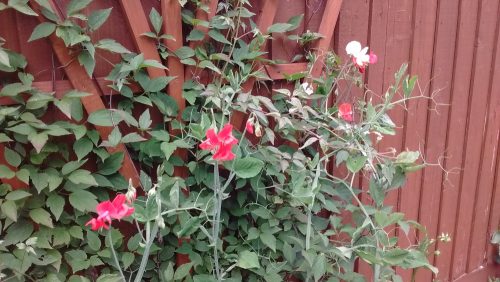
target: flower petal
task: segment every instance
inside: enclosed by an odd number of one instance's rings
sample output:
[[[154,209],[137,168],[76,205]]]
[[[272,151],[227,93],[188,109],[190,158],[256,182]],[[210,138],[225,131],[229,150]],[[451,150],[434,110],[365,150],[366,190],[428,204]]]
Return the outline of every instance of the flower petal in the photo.
[[[370,64],[374,64],[377,63],[378,59],[377,55],[372,52],[370,52],[369,57],[369,62]]]
[[[253,134],[254,133],[253,122],[249,120],[246,122],[246,126],[245,127],[247,132],[251,134]]]
[[[362,47],[360,43],[361,42],[355,41],[350,41],[346,46],[346,51],[348,55],[356,56],[360,51],[361,51]]]

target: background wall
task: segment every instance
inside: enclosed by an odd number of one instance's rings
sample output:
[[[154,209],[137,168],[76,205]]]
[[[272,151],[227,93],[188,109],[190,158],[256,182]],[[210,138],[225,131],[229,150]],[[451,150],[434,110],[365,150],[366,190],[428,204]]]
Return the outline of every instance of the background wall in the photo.
[[[332,46],[338,54],[345,56],[344,46],[351,40],[357,40],[369,46],[378,56],[379,62],[369,68],[364,81],[375,94],[383,95],[385,89],[392,83],[393,75],[403,62],[409,63],[411,73],[420,76],[420,94],[433,99],[419,99],[409,103],[406,108],[395,108],[390,115],[399,127],[396,137],[384,139],[378,149],[420,150],[430,166],[424,170],[413,175],[403,190],[394,193],[387,201],[410,218],[417,220],[427,227],[431,237],[447,232],[452,238],[452,243],[436,244],[441,254],[432,258],[440,270],[439,281],[486,281],[488,276],[500,275],[498,267],[493,266],[494,248],[489,243],[490,236],[500,225],[500,156],[498,152],[500,129],[500,56],[499,52],[500,14],[500,0],[346,0],[343,4]],[[0,19],[0,36],[7,40],[7,47],[22,52],[29,61],[29,71],[34,73],[40,87],[62,93],[71,87],[56,59],[48,42],[43,40],[26,43],[36,23],[36,19],[4,10]],[[284,22],[294,15],[304,13],[304,23],[298,31],[316,30],[321,20],[325,0],[280,0],[281,4],[275,22]],[[131,50],[135,49],[127,24],[117,0],[95,0],[90,9],[113,6],[113,13],[107,23],[94,36],[114,38]],[[297,44],[278,36],[268,50],[273,59],[290,60],[302,51]],[[107,75],[112,66],[102,61],[97,64],[95,75],[98,82]],[[417,273],[417,281],[432,281],[431,273]],[[402,244],[411,244],[419,235],[408,237],[401,235]],[[146,12],[159,1],[142,0]],[[354,101],[362,96],[362,91],[355,91],[347,99]],[[253,9],[258,13],[262,0],[253,0]],[[410,281],[410,273],[400,270],[406,281]],[[367,265],[359,264],[360,271],[369,272]],[[116,61],[116,57],[104,55],[107,60]],[[0,82],[10,78],[0,76]]]

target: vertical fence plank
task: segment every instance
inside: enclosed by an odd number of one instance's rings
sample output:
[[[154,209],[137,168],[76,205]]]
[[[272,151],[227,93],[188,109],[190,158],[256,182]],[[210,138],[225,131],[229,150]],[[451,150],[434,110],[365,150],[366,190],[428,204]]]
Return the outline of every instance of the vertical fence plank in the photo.
[[[439,95],[435,97],[435,101],[430,100],[428,104],[427,132],[424,156],[425,161],[432,164],[437,164],[441,162],[446,149],[445,145],[446,141],[446,132],[448,125],[448,115],[449,107],[440,107],[436,109],[434,103],[450,104],[452,94],[451,83],[453,75],[454,57],[454,43],[456,39],[456,20],[453,20],[457,11],[452,8],[456,7],[456,1],[452,0],[444,0],[439,3],[434,48],[434,54],[432,63],[433,79],[430,85],[430,92],[439,92]],[[436,238],[437,234],[440,202],[441,198],[441,188],[443,180],[443,172],[440,166],[436,165],[432,165],[425,169],[422,176],[422,182],[420,203],[419,220],[427,229],[429,238]],[[432,275],[430,271],[418,271],[417,276],[417,281],[432,281]],[[436,247],[432,245],[429,249],[430,255],[429,259],[432,264],[434,257],[432,254]]]
[[[410,50],[409,71],[410,75],[418,75],[419,83],[421,87],[417,87],[412,95],[422,95],[428,97],[430,93],[428,86],[430,82],[432,74],[432,62],[429,58],[433,58],[437,6],[437,2],[432,0],[422,0],[413,3],[412,36]],[[408,149],[414,151],[419,151],[425,145],[425,140],[427,121],[427,111],[428,101],[423,98],[416,100],[409,101],[403,130],[404,140],[404,149]],[[399,203],[399,210],[404,213],[407,219],[418,220],[420,194],[422,171],[418,171],[408,175],[407,183],[404,188],[400,191]],[[416,243],[416,233],[413,231],[407,235],[399,229],[399,243],[400,247],[405,248]],[[403,281],[410,281],[412,271],[399,269],[396,272],[402,277]]]
[[[489,74],[489,83],[484,85],[481,91],[485,91],[488,86],[488,100],[486,104],[487,109],[484,113],[485,130],[482,153],[480,163],[481,161],[478,177],[478,188],[477,197],[474,209],[474,215],[470,248],[470,253],[467,271],[470,272],[482,266],[492,256],[487,251],[487,246],[491,235],[488,224],[492,199],[494,195],[494,181],[497,158],[498,158],[498,142],[500,135],[500,92],[493,92],[493,84],[498,82],[498,70],[500,66],[500,61],[498,51],[498,47],[499,43],[498,39],[500,28],[500,17],[492,17],[484,20],[496,21],[495,39],[493,40],[491,66]],[[496,15],[500,15],[500,6],[497,2],[499,9]],[[480,70],[485,75],[489,73],[484,70]],[[491,5],[490,8],[493,9],[495,5]]]
[[[451,235],[453,241],[450,243],[444,243],[438,242],[437,247],[441,254],[436,257],[435,264],[441,270],[437,278],[449,281],[453,266],[453,249],[456,233],[461,231],[456,229],[459,201],[461,188],[460,183],[460,179],[462,174],[463,156],[463,148],[465,133],[470,83],[473,61],[474,41],[476,27],[478,3],[477,1],[459,1],[461,2],[451,8],[456,11],[458,9],[457,15],[453,14],[448,15],[457,19],[456,41],[453,47],[455,50],[453,77],[451,88],[453,93],[450,103],[449,115],[448,117],[449,123],[447,132],[446,149],[446,157],[444,161],[445,166],[444,169],[448,172],[443,172],[444,179],[441,198],[442,198],[441,206],[439,216],[440,220],[438,233],[447,233]]]
[[[462,190],[457,227],[468,231],[457,232],[455,242],[455,249],[453,277],[458,277],[467,271],[467,266],[469,255],[479,250],[470,250],[471,237],[471,233],[474,226],[473,216],[474,212],[474,205],[478,195],[481,190],[478,190],[478,173],[482,169],[480,161],[482,149],[482,143],[485,126],[485,114],[488,98],[488,89],[491,67],[492,54],[489,50],[493,50],[498,12],[498,1],[492,0],[482,0],[479,5],[479,25],[476,33],[475,62],[471,79],[472,83],[470,88],[469,111],[467,127],[467,137],[465,145],[465,162],[461,186]]]

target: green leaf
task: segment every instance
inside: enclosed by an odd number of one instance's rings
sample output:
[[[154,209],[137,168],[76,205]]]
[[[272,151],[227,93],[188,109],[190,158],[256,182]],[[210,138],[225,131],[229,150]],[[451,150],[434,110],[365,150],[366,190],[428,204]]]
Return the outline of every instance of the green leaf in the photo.
[[[185,46],[179,48],[175,51],[174,52],[177,57],[182,60],[182,59],[186,59],[191,57],[195,55],[195,54],[194,50],[189,47]]]
[[[69,180],[75,184],[85,184],[93,186],[97,186],[98,185],[95,179],[91,174],[90,171],[82,169],[78,169],[74,171],[68,176]]]
[[[84,164],[86,163],[86,159],[85,161],[72,161],[65,164],[64,165],[61,170],[62,174],[65,175],[66,175],[74,171],[79,168]]]
[[[0,208],[3,214],[7,216],[10,220],[15,221],[17,221],[18,214],[17,213],[17,207],[14,201],[9,200],[2,202],[1,208]]]
[[[357,155],[359,156],[349,156],[349,157],[346,164],[348,169],[352,172],[355,173],[362,169],[364,167],[365,163],[368,158],[367,157],[362,155]]]
[[[30,174],[29,170],[23,168],[23,169],[18,170],[16,173],[16,177],[24,183],[27,184],[29,184],[29,180]]]
[[[174,280],[180,280],[184,278],[188,275],[191,268],[192,268],[193,264],[192,262],[181,265],[177,268],[174,275]]]
[[[87,258],[87,254],[85,251],[77,249],[73,249],[75,250],[66,251],[64,255],[65,259],[71,267],[71,270],[75,273],[82,270],[88,269],[90,266],[90,262]],[[91,280],[83,280],[85,278],[81,276],[82,280],[73,280],[74,282],[79,281],[84,282],[89,281]],[[68,281],[68,282],[72,282],[73,281]],[[71,280],[71,276],[70,279]]]
[[[96,233],[92,231],[87,231],[87,241],[88,245],[92,250],[96,251],[100,250],[101,246],[101,241],[98,235],[96,235]]]
[[[277,23],[272,25],[268,28],[267,33],[282,33],[290,30],[293,26],[292,24],[286,23]]]
[[[93,194],[85,190],[78,190],[70,194],[69,199],[71,206],[78,210],[82,212],[89,211],[95,211],[95,207],[96,207],[98,203],[96,200],[96,196]]]
[[[7,200],[14,201],[26,198],[27,197],[31,196],[31,194],[23,190],[16,190],[8,193],[5,198]]]
[[[110,175],[118,171],[120,168],[122,164],[124,157],[124,153],[122,152],[117,152],[112,155],[106,159],[102,165],[100,167],[98,173],[104,175]]]
[[[5,66],[10,68],[11,67],[10,62],[9,56],[7,52],[0,48],[0,64],[6,65]]]
[[[139,118],[138,122],[139,126],[140,129],[143,130],[149,129],[150,125],[151,127],[152,121],[150,115],[149,109],[146,109],[141,115]]]
[[[163,19],[162,17],[155,8],[152,8],[150,13],[149,16],[150,21],[153,26],[154,30],[155,30],[156,34],[159,34],[160,33],[163,21]]]
[[[209,36],[213,39],[221,43],[231,45],[231,42],[226,39],[224,35],[221,34],[221,33],[216,30],[210,30],[208,33]]]
[[[165,160],[169,160],[171,156],[176,149],[177,147],[174,143],[162,142],[160,147],[162,151],[164,154]]]
[[[233,163],[233,169],[237,176],[241,178],[251,178],[255,176],[260,173],[264,166],[264,162],[258,159],[251,157],[247,157],[240,159],[236,159]]]
[[[121,257],[123,264],[123,269],[127,269],[134,261],[135,257],[133,253],[128,252],[124,252],[123,254],[122,252],[122,259]],[[120,281],[122,280],[117,280]]]
[[[199,41],[203,39],[205,35],[205,33],[197,29],[193,29],[187,37],[186,40],[189,41]]]
[[[404,151],[406,152],[401,152],[397,157],[395,161],[396,164],[412,164],[416,162],[420,156],[420,153],[417,151]]]
[[[260,234],[260,238],[263,243],[275,252],[276,252],[276,239],[274,235],[269,232],[264,232]]]
[[[73,144],[73,149],[79,161],[81,160],[89,154],[92,150],[94,146],[91,140],[87,138],[82,138],[78,140]]]
[[[7,179],[11,179],[11,178],[15,177],[15,172],[14,172],[8,167],[4,165],[0,165],[0,178]]]
[[[287,31],[290,31],[295,29],[298,28],[298,27],[302,21],[304,16],[304,14],[300,14],[292,17],[288,20],[288,24],[292,25],[291,26]]]
[[[8,163],[9,164],[14,167],[18,167],[21,163],[21,157],[16,151],[12,150],[7,147],[5,147],[4,154],[4,156],[6,160]]]
[[[40,153],[42,149],[45,145],[48,140],[48,135],[45,133],[40,133],[36,134],[31,134],[28,136],[28,140],[31,142],[37,153]]]
[[[259,268],[260,266],[258,257],[256,253],[245,250],[239,254],[237,265],[239,267],[245,269]]]
[[[97,278],[96,282],[123,282],[123,278],[119,277],[121,276],[117,274],[103,274]]]
[[[54,23],[48,22],[43,22],[36,26],[31,35],[27,42],[29,42],[42,38],[46,37],[52,34],[55,30],[56,26]]]
[[[387,251],[383,253],[382,257],[383,261],[390,265],[397,265],[403,263],[403,262],[408,256],[410,254],[409,251],[401,249],[393,249]]]
[[[28,15],[33,16],[37,16],[39,15],[35,12],[28,6],[27,1],[23,0],[9,0],[7,5],[22,13]]]
[[[148,139],[146,139],[138,134],[139,133],[133,132],[132,132],[123,137],[121,140],[122,143],[130,143],[146,141]]]
[[[65,201],[63,197],[53,193],[51,193],[49,197],[48,197],[46,201],[46,205],[50,210],[54,216],[57,222],[63,211],[65,203]]]
[[[94,69],[96,64],[94,58],[92,58],[92,57],[88,51],[84,50],[78,55],[78,60],[81,66],[82,65],[84,67],[89,77],[92,77]]]
[[[45,210],[41,208],[37,208],[30,211],[29,214],[32,220],[36,223],[44,225],[48,227],[53,228],[54,227],[49,213]]]
[[[123,122],[123,117],[116,112],[117,111],[112,111],[108,109],[103,109],[91,113],[88,118],[87,121],[95,125],[102,126],[109,126],[118,125],[122,120]]]
[[[67,6],[66,10],[67,14],[67,16],[70,16],[78,12],[88,6],[92,1],[93,0],[71,0],[71,1]]]
[[[119,43],[112,39],[101,39],[95,46],[95,47],[100,49],[109,51],[114,53],[125,54],[131,53],[129,50]]]
[[[104,9],[93,11],[90,15],[88,19],[88,25],[91,30],[94,31],[96,30],[104,24],[110,15],[112,8],[107,8],[109,9]]]
[[[326,272],[327,263],[326,261],[325,254],[321,253],[316,257],[314,264],[313,263],[313,268],[312,270],[315,282],[319,282]]]

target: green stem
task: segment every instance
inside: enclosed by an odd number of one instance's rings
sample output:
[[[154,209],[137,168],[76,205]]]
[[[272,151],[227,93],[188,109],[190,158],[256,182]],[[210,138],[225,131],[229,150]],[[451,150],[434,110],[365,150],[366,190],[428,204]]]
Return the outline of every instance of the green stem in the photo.
[[[125,277],[122,270],[116,253],[113,245],[112,234],[112,229],[110,229],[108,233],[109,235],[109,239],[110,247],[114,261],[116,265],[116,267],[119,271],[120,275],[124,282],[125,281],[126,281]]]
[[[310,249],[311,232],[312,220],[312,207],[309,207],[307,210],[307,223],[306,240],[306,251]]]
[[[134,280],[134,282],[138,282],[142,281],[142,278],[144,274],[147,263],[149,259],[150,248],[158,231],[158,224],[156,220],[151,231],[150,226],[150,222],[147,222],[146,231],[146,243],[140,266],[136,276]]]
[[[219,180],[219,171],[218,162],[214,166],[214,200],[215,198],[213,217],[213,227],[212,236],[214,248],[213,252],[215,269],[214,268],[215,275],[218,281],[222,281],[220,266],[219,264],[218,245],[220,225],[220,217],[222,206],[222,194],[220,185]]]

